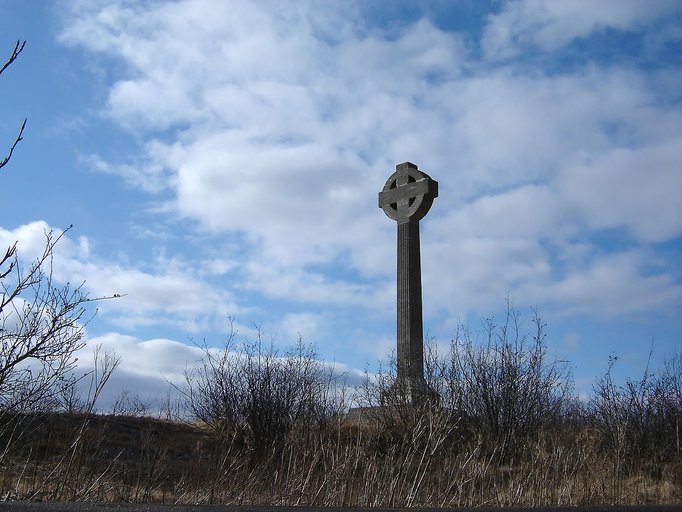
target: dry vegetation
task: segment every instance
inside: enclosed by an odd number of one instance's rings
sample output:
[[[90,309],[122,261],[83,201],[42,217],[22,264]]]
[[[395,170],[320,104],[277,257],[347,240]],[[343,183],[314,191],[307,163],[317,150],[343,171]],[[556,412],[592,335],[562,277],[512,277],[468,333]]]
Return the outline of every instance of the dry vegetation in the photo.
[[[523,337],[516,314],[511,308],[504,324],[485,323],[484,338],[475,342],[467,331],[461,329],[447,354],[439,355],[432,344],[427,351],[427,378],[441,396],[440,404],[376,405],[393,377],[389,371],[350,390],[317,359],[311,349],[300,344],[283,355],[258,340],[236,346],[231,338],[221,352],[205,347],[204,365],[187,374],[183,391],[186,421],[145,417],[48,412],[2,414],[0,484],[3,498],[188,503],[292,504],[363,506],[561,505],[668,503],[682,502],[682,462],[679,427],[682,409],[682,356],[671,357],[662,371],[619,386],[612,381],[610,370],[594,384],[594,395],[588,403],[579,402],[571,393],[569,368],[565,362],[547,360],[541,321],[535,318],[533,336]],[[117,404],[118,412],[144,413],[145,408],[126,397]],[[351,402],[372,407],[348,416],[344,412]]]

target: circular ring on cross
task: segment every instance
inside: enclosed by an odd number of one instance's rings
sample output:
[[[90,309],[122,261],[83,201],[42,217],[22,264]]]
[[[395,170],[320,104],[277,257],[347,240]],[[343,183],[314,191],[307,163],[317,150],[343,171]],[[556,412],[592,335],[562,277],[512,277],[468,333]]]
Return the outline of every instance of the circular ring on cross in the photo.
[[[421,220],[431,208],[433,201],[438,195],[438,183],[425,173],[419,170],[416,165],[408,162],[396,166],[396,170],[388,179],[379,195],[379,205],[389,218],[399,223]]]

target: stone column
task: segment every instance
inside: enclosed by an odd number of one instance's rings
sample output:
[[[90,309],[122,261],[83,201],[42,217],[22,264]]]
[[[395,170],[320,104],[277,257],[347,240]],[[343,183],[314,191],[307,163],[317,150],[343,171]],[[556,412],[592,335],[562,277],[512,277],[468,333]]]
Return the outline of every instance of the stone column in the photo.
[[[410,221],[398,224],[397,255],[397,343],[398,375],[417,379],[423,376],[423,338],[420,248],[419,225],[417,221]]]
[[[387,181],[383,189],[379,194],[379,205],[389,217],[397,222],[397,375],[396,384],[387,392],[386,401],[414,404],[426,398],[434,398],[436,393],[427,386],[424,378],[422,304],[419,221],[426,215],[438,193],[438,183],[409,161],[396,166],[396,171]]]

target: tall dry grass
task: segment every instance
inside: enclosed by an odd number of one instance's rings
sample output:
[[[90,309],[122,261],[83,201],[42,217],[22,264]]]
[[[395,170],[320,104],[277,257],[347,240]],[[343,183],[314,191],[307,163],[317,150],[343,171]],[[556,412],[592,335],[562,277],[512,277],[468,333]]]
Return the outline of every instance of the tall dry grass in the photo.
[[[242,439],[217,436],[205,428],[162,420],[92,415],[74,445],[74,430],[85,421],[81,415],[46,415],[22,448],[8,455],[0,471],[0,485],[4,497],[24,499],[186,503],[213,503],[342,506],[514,506],[673,503],[682,500],[682,465],[678,457],[655,467],[646,459],[624,471],[617,461],[617,454],[604,449],[604,436],[596,430],[586,428],[571,432],[545,432],[527,443],[518,456],[502,465],[497,462],[497,454],[486,449],[481,436],[470,436],[466,427],[451,424],[452,415],[436,410],[418,412],[408,431],[385,430],[378,422],[350,425],[342,421],[302,433],[293,428],[284,442],[257,451]]]
[[[433,346],[427,347],[427,378],[442,400],[413,405],[380,404],[395,376],[393,369],[367,378],[362,386],[350,390],[316,358],[313,349],[299,345],[281,355],[260,340],[240,347],[228,342],[221,353],[207,348],[206,363],[187,375],[185,411],[194,413],[187,421],[171,420],[170,409],[155,419],[116,415],[49,413],[4,414],[0,416],[0,491],[4,498],[138,502],[410,507],[584,505],[682,502],[682,462],[679,425],[682,414],[682,355],[671,356],[663,369],[617,385],[609,370],[595,382],[593,399],[584,403],[573,397],[567,363],[547,358],[542,323],[536,316],[532,335],[524,336],[513,314],[500,323],[486,322],[482,344],[462,330],[447,353],[439,355]],[[145,411],[144,404],[126,397],[117,403],[118,411]],[[354,402],[366,408],[345,413]]]

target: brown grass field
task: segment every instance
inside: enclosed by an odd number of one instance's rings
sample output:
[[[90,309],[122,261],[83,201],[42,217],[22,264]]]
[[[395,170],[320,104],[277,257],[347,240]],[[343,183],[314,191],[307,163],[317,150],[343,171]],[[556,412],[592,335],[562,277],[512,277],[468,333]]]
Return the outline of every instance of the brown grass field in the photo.
[[[586,428],[575,432],[549,432],[528,443],[513,458],[501,463],[480,437],[476,438],[464,425],[453,425],[452,416],[436,410],[395,421],[351,425],[339,418],[322,426],[293,428],[282,444],[255,451],[244,432],[216,432],[193,424],[149,418],[55,413],[4,417],[2,436],[5,449],[0,468],[0,487],[3,499],[108,501],[113,502],[207,503],[273,505],[373,506],[522,506],[680,503],[682,499],[682,461],[678,453],[671,461],[642,460],[635,464],[620,459],[603,448],[599,433]]]

